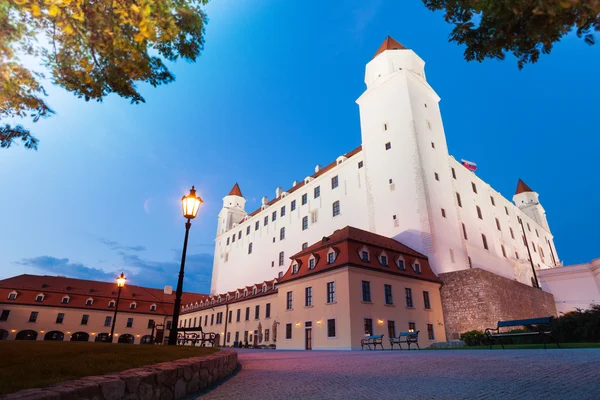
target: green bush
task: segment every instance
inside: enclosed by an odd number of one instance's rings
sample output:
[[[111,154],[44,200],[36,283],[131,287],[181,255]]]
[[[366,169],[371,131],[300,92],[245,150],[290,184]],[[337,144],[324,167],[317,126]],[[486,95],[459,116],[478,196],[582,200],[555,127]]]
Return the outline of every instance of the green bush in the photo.
[[[481,331],[477,330],[473,330],[461,334],[460,339],[464,341],[467,346],[479,346],[485,344],[486,338],[485,334]]]
[[[575,311],[565,314],[553,321],[553,328],[555,337],[561,342],[596,342],[600,341],[600,305],[596,304],[584,311],[579,309]]]

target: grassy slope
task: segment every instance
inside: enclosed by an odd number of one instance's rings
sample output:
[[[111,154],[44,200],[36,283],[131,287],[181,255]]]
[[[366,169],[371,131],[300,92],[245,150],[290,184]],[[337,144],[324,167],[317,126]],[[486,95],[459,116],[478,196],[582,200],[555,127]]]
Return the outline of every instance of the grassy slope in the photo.
[[[120,371],[141,366],[214,353],[219,349],[182,346],[165,346],[70,342],[24,341],[12,341],[0,341],[0,395],[28,388],[40,387],[63,381]]]

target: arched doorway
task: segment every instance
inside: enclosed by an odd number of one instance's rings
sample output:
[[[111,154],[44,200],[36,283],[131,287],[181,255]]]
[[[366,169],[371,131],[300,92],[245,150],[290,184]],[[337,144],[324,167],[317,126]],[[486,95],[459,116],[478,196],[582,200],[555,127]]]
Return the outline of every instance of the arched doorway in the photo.
[[[0,340],[7,340],[8,338],[9,332],[7,330],[1,329],[0,330]]]
[[[109,333],[100,333],[96,336],[95,341],[96,342],[104,342],[109,343],[110,341],[110,337]]]
[[[71,337],[70,341],[81,341],[85,342],[89,341],[89,334],[85,332],[76,332],[72,334]]]
[[[60,331],[50,331],[45,334],[44,339],[46,341],[63,341],[64,339],[64,333]]]
[[[119,336],[118,343],[134,344],[134,336],[130,334],[124,334]]]
[[[150,335],[145,335],[141,337],[140,344],[153,344],[154,342],[153,337]]]
[[[36,340],[38,335],[39,334],[35,331],[31,330],[25,330],[18,332],[15,338],[15,340]]]

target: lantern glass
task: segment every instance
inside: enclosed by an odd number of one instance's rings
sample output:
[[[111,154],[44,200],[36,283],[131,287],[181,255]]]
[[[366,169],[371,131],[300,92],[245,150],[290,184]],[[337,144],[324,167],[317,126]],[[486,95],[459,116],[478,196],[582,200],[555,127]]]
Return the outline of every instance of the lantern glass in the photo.
[[[193,219],[197,216],[200,206],[203,202],[201,198],[196,195],[196,191],[193,185],[188,195],[182,197],[182,206],[183,216],[188,219]]]
[[[117,278],[117,286],[121,288],[125,286],[126,279],[123,273]]]

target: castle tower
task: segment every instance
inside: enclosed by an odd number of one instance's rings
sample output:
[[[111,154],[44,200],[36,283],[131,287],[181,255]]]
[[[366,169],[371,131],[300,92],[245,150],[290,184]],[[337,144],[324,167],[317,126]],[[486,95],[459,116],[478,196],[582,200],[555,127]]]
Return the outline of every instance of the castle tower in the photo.
[[[217,236],[233,228],[235,224],[239,224],[242,219],[246,216],[245,207],[246,200],[243,196],[239,185],[236,183],[231,190],[228,195],[223,198],[223,207],[219,214]]]
[[[448,152],[439,105],[440,98],[426,80],[424,69],[425,62],[413,51],[388,36],[366,67],[365,81],[367,89],[357,101],[359,105],[365,166],[369,224],[369,231],[391,237],[428,256],[436,273],[447,272],[468,268],[466,249],[461,239],[459,217],[453,196],[447,194],[454,192]]]
[[[544,209],[539,202],[539,197],[538,193],[534,191],[525,183],[520,178],[517,185],[515,196],[512,197],[514,202],[517,207],[541,226],[548,231],[550,231]]]

